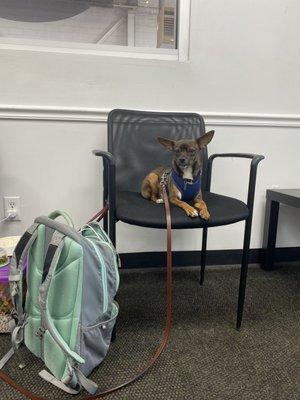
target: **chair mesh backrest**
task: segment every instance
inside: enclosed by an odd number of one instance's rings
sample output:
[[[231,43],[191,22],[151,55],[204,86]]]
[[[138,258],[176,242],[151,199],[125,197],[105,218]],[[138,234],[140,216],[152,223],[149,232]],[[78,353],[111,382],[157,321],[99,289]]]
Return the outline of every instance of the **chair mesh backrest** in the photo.
[[[117,190],[140,191],[142,181],[149,172],[159,166],[171,166],[171,152],[158,143],[156,139],[159,136],[172,139],[189,138],[197,138],[205,133],[205,127],[203,119],[200,115],[193,113],[168,113],[122,110],[112,110],[108,117],[108,150],[116,157],[116,186]],[[202,181],[204,186],[206,179],[207,149],[203,150],[203,170]]]

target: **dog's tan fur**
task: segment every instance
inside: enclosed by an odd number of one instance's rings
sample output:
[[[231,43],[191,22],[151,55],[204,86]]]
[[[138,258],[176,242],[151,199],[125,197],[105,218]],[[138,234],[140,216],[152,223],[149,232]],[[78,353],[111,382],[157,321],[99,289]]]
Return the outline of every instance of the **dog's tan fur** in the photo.
[[[164,170],[163,168],[157,168],[157,169],[149,173],[144,180],[143,179],[141,193],[144,198],[152,201],[155,202],[162,198],[161,193],[160,180]]]

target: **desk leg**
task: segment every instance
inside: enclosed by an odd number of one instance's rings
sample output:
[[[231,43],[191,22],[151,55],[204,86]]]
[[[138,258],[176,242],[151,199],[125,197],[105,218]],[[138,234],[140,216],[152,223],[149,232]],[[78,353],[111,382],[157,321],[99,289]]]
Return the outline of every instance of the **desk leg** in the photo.
[[[279,203],[271,200],[267,198],[265,217],[264,229],[263,238],[263,248],[265,251],[264,263],[262,265],[263,270],[273,270],[274,268],[275,252],[277,231],[278,219],[279,207]]]

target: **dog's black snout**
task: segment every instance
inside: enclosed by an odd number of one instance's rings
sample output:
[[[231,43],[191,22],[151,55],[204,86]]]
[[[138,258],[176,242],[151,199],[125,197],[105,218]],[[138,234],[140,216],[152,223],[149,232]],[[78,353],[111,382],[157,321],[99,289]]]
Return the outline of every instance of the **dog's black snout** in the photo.
[[[186,158],[181,158],[179,159],[180,163],[185,163],[187,161]]]

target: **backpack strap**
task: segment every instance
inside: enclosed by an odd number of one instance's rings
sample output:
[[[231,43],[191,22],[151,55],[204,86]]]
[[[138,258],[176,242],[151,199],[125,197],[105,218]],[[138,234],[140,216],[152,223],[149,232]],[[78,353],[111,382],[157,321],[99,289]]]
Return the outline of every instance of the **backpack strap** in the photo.
[[[72,394],[78,394],[80,390],[81,389],[77,390],[73,389],[66,385],[61,381],[56,378],[46,370],[41,370],[38,375],[43,379],[48,382],[62,390],[67,393]]]
[[[61,216],[67,223],[67,224],[73,228],[74,228],[74,224],[72,219],[69,214],[64,211],[60,210],[56,210],[52,212],[48,215],[48,218],[53,219],[55,219]]]
[[[42,283],[39,290],[40,295],[39,298],[39,303],[41,312],[45,325],[45,329],[47,329],[55,341],[65,354],[67,356],[77,363],[82,364],[86,361],[75,352],[71,350],[67,343],[63,339],[53,323],[51,316],[47,307],[47,300],[49,291],[50,283],[55,272],[59,257],[62,249],[64,245],[64,239],[65,235],[59,232],[55,232],[52,237],[51,243],[49,244],[45,260],[43,272]]]
[[[88,393],[92,394],[92,395],[96,393],[98,389],[98,385],[93,381],[92,380],[87,378],[78,368],[74,368],[75,372],[76,372],[76,376],[78,380],[79,385],[85,389]]]
[[[26,248],[32,236],[36,230],[38,226],[38,224],[36,223],[34,223],[27,229],[20,239],[15,248],[14,252],[14,256],[16,259],[17,266],[19,263],[21,258],[24,253],[24,251]]]
[[[14,310],[14,316],[17,320],[17,325],[13,328],[11,336],[12,348],[4,356],[0,361],[0,371],[8,361],[15,353],[22,343],[24,338],[23,335],[24,327],[26,323],[26,316],[24,313],[24,307],[23,284],[24,276],[22,268],[24,258],[29,248],[36,238],[37,232],[38,224],[34,223],[23,235],[20,239],[14,251],[11,261],[9,277],[10,292]]]
[[[11,348],[3,357],[0,361],[0,371],[4,366],[14,354],[15,353],[13,348]]]
[[[37,229],[39,224],[34,223],[23,235],[20,239],[15,249],[11,262],[9,278],[11,296],[14,308],[17,314],[18,322],[20,325],[23,323],[24,315],[24,304],[25,300],[23,294],[23,282],[25,278],[22,269],[24,258],[29,248],[35,240],[37,236]]]

